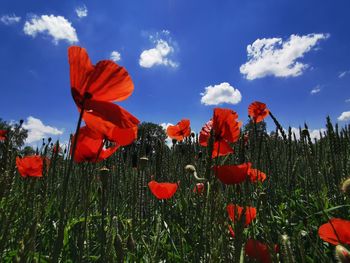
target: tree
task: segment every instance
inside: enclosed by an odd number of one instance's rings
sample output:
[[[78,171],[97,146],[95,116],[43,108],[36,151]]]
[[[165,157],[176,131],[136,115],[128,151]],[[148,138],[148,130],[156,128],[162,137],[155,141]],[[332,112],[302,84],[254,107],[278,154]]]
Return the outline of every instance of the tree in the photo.
[[[19,148],[23,146],[28,135],[28,131],[26,129],[22,128],[23,120],[22,121],[21,119],[19,123],[10,124],[0,118],[0,130],[7,130],[6,140],[9,145],[13,148],[19,149]]]

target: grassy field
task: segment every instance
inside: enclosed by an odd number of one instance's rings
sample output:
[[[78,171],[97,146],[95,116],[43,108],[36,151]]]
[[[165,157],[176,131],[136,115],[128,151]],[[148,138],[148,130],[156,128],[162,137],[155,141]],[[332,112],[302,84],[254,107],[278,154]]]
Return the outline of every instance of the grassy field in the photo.
[[[334,246],[319,238],[318,227],[334,218],[350,219],[350,199],[341,189],[342,182],[349,176],[350,162],[350,127],[340,128],[327,119],[326,130],[319,140],[313,142],[306,127],[300,130],[300,139],[289,131],[283,131],[273,115],[276,125],[276,133],[268,134],[256,124],[248,125],[249,137],[242,132],[237,142],[232,145],[235,153],[217,158],[211,158],[212,147],[202,147],[198,142],[198,136],[189,136],[181,142],[176,142],[169,148],[165,143],[164,137],[150,135],[153,128],[142,129],[136,142],[128,146],[119,148],[112,156],[100,162],[89,162],[75,163],[70,161],[69,154],[48,141],[38,150],[37,154],[50,160],[44,162],[43,177],[21,177],[16,166],[16,157],[23,154],[23,148],[15,144],[21,133],[20,125],[12,129],[0,144],[0,253],[1,262],[52,262],[58,259],[62,262],[334,262]],[[266,174],[266,180],[253,183],[247,179],[240,184],[226,185],[216,178],[213,166],[242,164],[249,161],[253,166]],[[172,198],[162,200],[157,199],[151,192],[147,184],[151,181],[177,183],[178,189]],[[256,207],[256,217],[247,226],[243,215],[230,219],[227,209],[228,204]],[[270,256],[255,261],[254,256],[246,254],[248,239],[258,240],[266,245],[267,252]],[[200,193],[194,190],[196,183],[203,183],[205,189]],[[229,225],[234,231],[234,237],[230,234]],[[192,167],[185,169],[191,163],[196,171]]]

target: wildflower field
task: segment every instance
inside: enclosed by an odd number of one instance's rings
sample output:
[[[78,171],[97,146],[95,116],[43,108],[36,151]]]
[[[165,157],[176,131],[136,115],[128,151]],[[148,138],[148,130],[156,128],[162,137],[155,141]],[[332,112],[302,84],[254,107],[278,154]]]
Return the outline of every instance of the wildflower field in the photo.
[[[216,108],[198,134],[191,133],[191,121],[185,118],[164,130],[157,124],[142,122],[115,102],[125,100],[132,94],[134,87],[132,80],[126,69],[109,60],[105,60],[92,64],[84,47],[73,46],[68,49],[68,56],[72,97],[77,107],[77,128],[67,147],[48,138],[44,140],[41,148],[35,150],[22,146],[27,133],[20,124],[10,124],[0,121],[0,262],[265,262],[350,262],[350,178],[350,126],[342,127],[333,124],[329,118],[325,120],[327,129],[318,140],[312,140],[306,124],[300,128],[300,139],[290,130],[284,130],[269,106],[257,101],[251,103],[246,112],[250,119],[248,123],[231,108]],[[268,135],[264,121],[272,117],[276,131]],[[173,141],[170,147],[165,142],[168,135]]]

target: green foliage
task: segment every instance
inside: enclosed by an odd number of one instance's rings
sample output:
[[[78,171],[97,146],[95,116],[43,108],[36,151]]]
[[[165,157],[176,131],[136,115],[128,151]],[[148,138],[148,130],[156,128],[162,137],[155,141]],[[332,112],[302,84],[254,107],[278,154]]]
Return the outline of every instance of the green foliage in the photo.
[[[64,212],[67,219],[64,232],[61,262],[254,262],[244,255],[244,244],[248,238],[258,239],[270,246],[277,244],[282,248],[279,253],[272,253],[275,262],[333,262],[333,248],[318,237],[318,227],[333,217],[350,219],[350,199],[339,190],[340,183],[350,175],[350,131],[347,127],[340,129],[327,120],[327,132],[314,143],[307,132],[303,132],[299,140],[294,140],[290,130],[282,137],[266,135],[266,124],[247,124],[244,129],[249,132],[248,141],[243,137],[234,145],[236,154],[211,160],[206,150],[195,141],[189,140],[176,144],[170,149],[164,145],[166,135],[161,126],[146,122],[140,125],[138,141],[133,145],[119,150],[110,158],[100,163],[74,164],[67,189],[67,204]],[[7,158],[1,158],[0,197],[0,262],[50,262],[56,239],[62,194],[63,177],[69,160],[63,155],[51,154],[53,146],[48,145],[39,154],[51,157],[51,165],[43,178],[21,178],[16,170],[15,157],[20,153],[19,149],[6,148]],[[215,165],[251,162],[253,167],[267,173],[266,181],[253,184],[247,182],[237,186],[225,186],[216,180],[208,162]],[[227,214],[226,207],[229,203],[257,207],[257,217],[249,227],[238,229],[236,239],[229,236],[228,225],[234,226]],[[174,197],[168,200],[158,200],[152,195],[147,186],[153,175],[156,181],[179,182],[179,188]],[[197,180],[183,168],[188,164],[193,164],[199,177],[209,176],[209,182],[205,182],[205,192],[201,194],[193,193]],[[143,168],[133,165],[133,158],[145,156],[148,144],[152,150]],[[100,167],[108,167],[108,173],[101,179]],[[21,143],[13,141],[11,146],[21,147]],[[8,145],[6,141],[0,143],[0,148]],[[289,237],[285,245],[282,236]],[[24,148],[22,152],[31,150]]]

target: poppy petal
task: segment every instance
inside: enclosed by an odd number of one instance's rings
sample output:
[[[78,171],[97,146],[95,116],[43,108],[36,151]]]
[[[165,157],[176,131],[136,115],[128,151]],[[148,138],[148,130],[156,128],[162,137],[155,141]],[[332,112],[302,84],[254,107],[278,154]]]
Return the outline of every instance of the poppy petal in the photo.
[[[338,218],[332,218],[328,223],[324,224],[319,227],[318,233],[321,239],[325,241],[334,245],[343,244],[345,244],[350,245],[350,221]]]
[[[154,196],[158,199],[169,199],[176,193],[178,186],[178,184],[176,183],[159,183],[153,180],[148,183],[148,185],[150,190]]]
[[[43,165],[43,158],[40,156],[36,155],[34,156],[27,156],[22,158],[16,157],[16,165],[21,176],[24,177],[42,177]]]
[[[85,49],[77,46],[73,46],[68,49],[68,55],[70,67],[70,74],[72,93],[77,105],[79,106],[77,98],[83,96],[87,91],[95,100],[110,101],[121,101],[126,99],[132,94],[134,87],[132,80],[125,68],[121,67],[112,61],[108,60],[99,61],[94,67],[92,64]]]
[[[229,142],[232,143],[236,142],[239,138],[240,132],[240,128],[242,124],[242,123],[237,121],[238,117],[237,113],[234,111],[230,109],[215,108],[214,110],[213,125],[215,140],[216,141],[224,139]]]
[[[251,164],[249,163],[242,163],[244,164],[236,165],[232,165],[214,166],[213,168],[215,176],[223,183],[228,185],[237,184],[244,182],[246,180]]]
[[[256,101],[252,103],[251,103],[248,108],[248,113],[251,118],[257,123],[262,121],[264,119],[269,115],[269,111],[266,106],[266,104],[261,102]]]
[[[229,144],[229,143],[224,140],[220,140],[222,141],[215,141],[213,146],[212,157],[213,158],[215,158],[219,156],[225,156],[229,154],[234,153],[234,151]]]
[[[251,182],[255,182],[259,181],[263,182],[266,178],[266,174],[257,169],[250,169],[248,174],[248,178],[249,177]]]
[[[87,126],[91,129],[101,134],[111,141],[116,142],[118,145],[123,146],[130,144],[137,138],[137,127],[139,123],[139,120],[127,111],[121,107],[115,104],[108,102],[88,100],[87,104],[87,110],[88,111],[84,112],[83,118]]]
[[[175,139],[179,141],[181,141],[186,137],[190,136],[191,132],[190,124],[190,120],[186,119],[183,119],[175,125],[172,125],[168,126],[167,130],[167,134],[170,138]]]
[[[255,259],[257,262],[268,263],[272,262],[271,255],[269,249],[269,247],[265,244],[258,241],[257,240],[249,239],[246,243],[245,247],[245,251],[246,255],[252,259]]]

